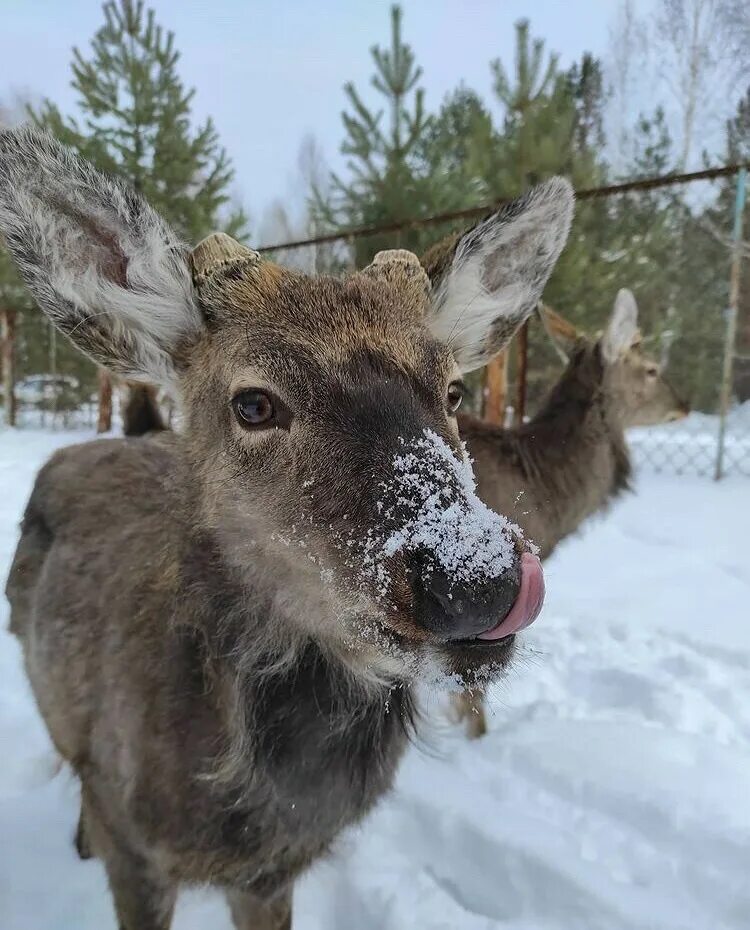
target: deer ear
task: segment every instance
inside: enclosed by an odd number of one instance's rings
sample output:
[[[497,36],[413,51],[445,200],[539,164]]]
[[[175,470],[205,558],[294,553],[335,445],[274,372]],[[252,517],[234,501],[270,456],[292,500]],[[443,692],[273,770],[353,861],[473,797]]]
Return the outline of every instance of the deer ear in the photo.
[[[94,360],[129,378],[170,384],[175,378],[175,360],[202,329],[202,317],[195,300],[186,249],[166,224],[144,200],[120,182],[103,175],[45,133],[28,127],[0,133],[0,231],[34,297],[51,320]]]
[[[465,234],[431,250],[422,261],[432,281],[434,297],[428,323],[434,335],[451,346],[459,366],[466,372],[483,365],[509,342],[515,332],[534,309],[566,241],[572,219],[574,199],[571,185],[563,178],[553,178],[521,198],[510,203]]]
[[[627,289],[620,289],[617,294],[609,323],[601,341],[602,354],[605,361],[611,365],[624,355],[639,338],[638,321],[638,307],[633,293]]]

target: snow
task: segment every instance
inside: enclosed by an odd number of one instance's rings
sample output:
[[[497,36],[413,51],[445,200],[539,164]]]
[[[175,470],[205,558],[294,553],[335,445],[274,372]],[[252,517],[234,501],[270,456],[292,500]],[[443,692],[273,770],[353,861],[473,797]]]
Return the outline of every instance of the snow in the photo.
[[[489,735],[471,744],[446,720],[443,699],[428,695],[430,725],[422,743],[407,754],[394,792],[361,827],[342,838],[335,855],[303,877],[295,896],[295,930],[634,930],[746,930],[750,913],[750,647],[749,480],[734,477],[717,484],[705,478],[664,476],[641,471],[634,493],[559,549],[547,566],[547,604],[539,621],[525,633],[523,655],[507,679],[490,694]],[[24,678],[18,646],[10,635],[0,631],[0,926],[5,930],[115,930],[103,869],[96,861],[78,862],[72,847],[78,789],[66,769],[59,771]],[[7,565],[15,545],[16,526],[36,470],[56,446],[88,436],[27,430],[0,433],[0,566]],[[180,896],[175,930],[230,930],[225,903],[212,891],[191,891]],[[0,625],[4,626],[8,607],[0,605]]]
[[[656,427],[635,428],[628,430],[628,441],[634,461],[638,466],[672,473],[713,476],[716,462],[719,427],[719,418],[715,415],[694,411],[684,419]],[[723,471],[724,475],[743,475],[750,478],[750,401],[732,407],[727,416],[725,426]]]
[[[515,553],[514,532],[521,536],[521,531],[506,518],[490,510],[475,494],[476,483],[469,458],[460,462],[445,441],[431,430],[425,430],[423,436],[405,445],[405,450],[393,458],[393,478],[383,487],[386,503],[381,503],[381,516],[391,520],[399,512],[401,525],[385,540],[381,554],[387,558],[403,549],[418,550],[441,568],[449,578],[464,582],[496,578],[513,564]]]

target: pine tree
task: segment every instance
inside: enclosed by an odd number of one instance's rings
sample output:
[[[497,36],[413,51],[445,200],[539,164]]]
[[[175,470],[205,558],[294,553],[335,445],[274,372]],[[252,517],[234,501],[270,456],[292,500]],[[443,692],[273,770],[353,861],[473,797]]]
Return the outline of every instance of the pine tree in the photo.
[[[47,99],[37,111],[31,110],[32,118],[94,163],[99,169],[122,177],[139,192],[189,241],[195,242],[219,226],[234,235],[243,235],[246,220],[243,211],[236,208],[226,215],[233,169],[210,118],[194,131],[190,118],[194,90],[185,90],[177,72],[179,54],[174,45],[174,34],[156,23],[154,10],[145,8],[143,0],[109,0],[103,5],[104,23],[92,38],[90,57],[86,58],[78,48],[73,50],[72,85],[77,94],[81,118],[63,116],[56,105]]]
[[[445,98],[438,112],[429,122],[418,149],[423,175],[430,178],[434,212],[444,212],[487,202],[496,196],[494,181],[498,174],[503,141],[498,136],[489,110],[478,94],[462,84]]]
[[[27,308],[28,301],[27,294],[6,251],[0,247],[0,367],[2,378],[0,382],[0,399],[2,403],[4,424],[12,427],[16,423],[14,395],[16,379],[15,362],[18,352],[13,335],[17,328],[16,322],[20,312]]]
[[[342,113],[345,135],[340,151],[348,156],[347,167],[350,177],[346,181],[338,174],[332,174],[328,197],[317,196],[315,205],[319,216],[332,229],[344,229],[364,225],[386,224],[418,216],[430,210],[429,180],[419,173],[418,147],[429,122],[424,110],[424,91],[419,85],[422,72],[409,45],[403,42],[401,32],[402,14],[399,5],[391,7],[391,45],[387,50],[375,45],[371,50],[375,71],[370,84],[385,99],[388,115],[385,121],[383,109],[374,111],[368,107],[352,82],[343,87],[351,109]],[[354,245],[354,261],[357,266],[364,265],[379,249],[393,246],[393,238],[374,237],[370,239],[358,239]],[[417,247],[421,233],[405,233],[400,244],[404,247]]]
[[[650,352],[668,362],[668,375],[678,391],[695,409],[715,410],[721,353],[721,312],[726,304],[727,257],[716,257],[720,248],[702,228],[702,206],[694,199],[707,193],[674,186],[659,189],[635,191],[610,198],[607,213],[608,225],[602,230],[603,258],[600,288],[608,302],[599,308],[602,321],[619,286],[632,288],[639,305],[639,324]],[[640,115],[630,136],[633,148],[626,171],[628,177],[652,177],[672,172],[679,163],[679,148],[674,144],[664,111],[658,107],[652,115]]]
[[[709,248],[704,243],[700,255],[702,264],[708,272],[712,268],[721,285],[724,302],[728,301],[728,280],[730,257],[730,232],[736,196],[737,177],[732,176],[721,182],[716,200],[705,213],[703,230],[709,229],[713,242]],[[742,401],[750,399],[750,262],[746,259],[742,262],[739,294],[733,392]],[[726,123],[726,152],[725,159],[727,163],[745,163],[750,161],[750,86],[738,101],[734,115]],[[750,205],[746,192],[746,202],[743,227],[743,238],[746,244],[750,239]],[[722,331],[716,335],[723,338],[723,320]]]
[[[603,326],[617,290],[623,286],[632,289],[638,297],[641,326],[651,332],[663,326],[663,314],[672,301],[670,296],[676,263],[683,254],[677,243],[683,210],[678,188],[640,191],[609,198],[579,201],[572,234],[547,291],[548,300],[555,302],[566,316],[582,329],[592,332]],[[658,110],[650,117],[641,116],[632,134],[633,150],[627,171],[628,177],[650,177],[668,172],[673,164],[673,149],[663,112]],[[604,165],[594,163],[591,176],[595,185],[604,179]],[[578,153],[579,173],[585,168],[591,149]]]
[[[31,118],[81,154],[101,170],[121,177],[152,204],[186,241],[195,243],[218,227],[239,238],[245,234],[246,218],[242,209],[228,209],[233,169],[210,118],[194,130],[190,118],[194,90],[185,90],[177,72],[179,53],[175,48],[174,34],[157,24],[154,10],[145,8],[144,0],[109,0],[103,5],[104,23],[92,38],[90,57],[86,58],[78,48],[73,48],[72,85],[78,96],[79,117],[62,115],[56,104],[46,99],[38,110],[28,108]],[[99,377],[100,409],[112,389],[107,377]],[[106,429],[109,417],[100,418],[100,428]]]
[[[503,109],[504,120],[493,168],[496,175],[487,181],[495,199],[509,199],[556,173],[567,175],[578,186],[592,186],[603,172],[594,145],[590,143],[583,128],[585,119],[595,122],[593,111],[600,104],[601,88],[593,78],[599,73],[598,64],[588,56],[579,67],[566,74],[559,70],[557,54],[547,51],[543,40],[532,36],[528,19],[516,22],[516,49],[512,69],[498,59],[491,63],[495,93]],[[589,244],[574,231],[544,296],[564,312],[573,283],[590,262]],[[549,382],[550,367],[556,365],[556,357],[545,340],[534,338],[531,349],[532,362],[529,394],[532,401],[537,401]],[[490,392],[488,407],[496,411],[503,405],[491,394],[502,392],[502,359],[498,358],[488,366],[487,381]],[[575,227],[579,230],[585,224],[580,209]]]
[[[569,149],[574,117],[571,99],[560,85],[558,69],[558,56],[553,53],[546,57],[544,40],[531,38],[528,19],[516,22],[516,52],[512,77],[499,58],[491,63],[495,93],[504,109],[505,164],[503,177],[497,181],[502,185],[504,194],[511,195],[521,191],[559,169],[560,155]]]
[[[18,273],[16,265],[0,242],[0,330],[4,329],[3,318],[7,315],[12,318],[12,330],[15,334],[14,345],[6,345],[1,333],[2,347],[2,388],[0,395],[3,407],[3,414],[6,424],[15,425],[15,406],[12,401],[16,380],[30,373],[44,371],[47,356],[43,347],[48,331],[48,327],[40,314],[36,312],[33,302]],[[21,121],[25,106],[22,101],[16,100],[7,105],[0,102],[0,129],[12,127]],[[12,355],[12,364],[7,364]]]
[[[604,123],[607,98],[604,88],[603,70],[600,61],[587,52],[582,55],[580,63],[574,63],[564,76],[567,90],[574,103],[575,111],[573,133],[576,150],[581,153],[596,149],[602,151],[605,142]]]

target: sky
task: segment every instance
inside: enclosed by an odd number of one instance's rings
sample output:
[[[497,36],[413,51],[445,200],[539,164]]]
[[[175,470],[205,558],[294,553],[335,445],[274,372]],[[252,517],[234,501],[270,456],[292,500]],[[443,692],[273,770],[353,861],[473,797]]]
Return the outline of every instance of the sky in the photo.
[[[236,167],[236,195],[250,211],[253,228],[273,200],[292,196],[299,146],[304,134],[314,133],[331,165],[341,164],[338,148],[343,135],[340,114],[345,103],[342,84],[349,79],[366,91],[372,67],[369,49],[374,44],[388,45],[390,0],[288,0],[277,4],[252,0],[151,0],[159,22],[176,33],[176,44],[181,53],[180,74],[185,84],[197,88],[193,111],[198,121],[210,114]],[[536,0],[533,4],[516,0],[404,0],[404,38],[411,44],[422,67],[428,108],[435,108],[446,93],[463,81],[487,97],[491,96],[490,61],[498,56],[510,63],[513,59],[515,20],[528,15],[535,35],[543,36],[567,66],[585,50],[605,54],[618,0]],[[71,50],[75,44],[85,51],[102,18],[99,0],[0,0],[0,100],[15,92],[53,99],[64,112],[73,112],[75,97],[69,85]],[[375,102],[376,94],[367,92],[364,99]]]

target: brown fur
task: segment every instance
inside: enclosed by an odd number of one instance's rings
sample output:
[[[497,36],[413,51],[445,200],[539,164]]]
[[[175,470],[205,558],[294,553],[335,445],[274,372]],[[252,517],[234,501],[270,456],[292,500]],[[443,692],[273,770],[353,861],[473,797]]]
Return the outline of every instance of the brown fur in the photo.
[[[539,547],[541,557],[545,560],[562,540],[576,531],[591,515],[604,511],[615,497],[629,487],[630,463],[624,431],[626,427],[655,424],[685,416],[687,409],[658,369],[655,361],[642,353],[638,340],[611,366],[603,362],[600,344],[581,339],[572,353],[571,362],[536,417],[519,428],[506,430],[467,415],[459,415],[459,430],[473,459],[480,495],[490,506],[508,514]],[[476,738],[487,732],[483,689],[474,688],[456,696],[453,707],[459,720],[465,720],[468,737]]]
[[[412,683],[425,666],[470,679],[499,673],[513,657],[513,642],[482,643],[476,637],[505,617],[519,590],[522,541],[499,520],[507,561],[492,573],[445,569],[435,543],[407,543],[391,552],[384,544],[420,513],[422,498],[445,501],[444,531],[464,538],[473,516],[486,515],[461,478],[459,432],[448,400],[458,361],[480,363],[530,313],[562,247],[573,211],[570,185],[554,179],[458,240],[452,260],[431,284],[414,255],[382,253],[370,268],[342,279],[310,278],[273,266],[226,236],[211,237],[191,254],[142,199],[33,128],[0,133],[0,231],[42,309],[85,351],[130,379],[155,380],[180,394],[185,432],[89,443],[60,450],[40,471],[27,508],[7,587],[13,631],[21,641],[28,678],[53,741],[82,783],[77,849],[105,863],[121,930],[167,930],[180,885],[207,882],[226,891],[237,930],[282,930],[290,925],[292,885],[299,874],[329,849],[342,829],[361,820],[390,786],[415,720]],[[265,391],[278,416],[250,430],[235,405],[250,390]],[[397,463],[407,452],[420,465],[418,486],[399,484]],[[492,553],[497,534],[476,534],[479,555]],[[458,589],[462,611],[433,595]],[[457,321],[472,324],[450,340]]]
[[[159,408],[157,397],[157,390],[153,385],[130,383],[127,387],[127,398],[123,411],[123,432],[125,436],[140,436],[150,432],[165,431],[168,427]]]

